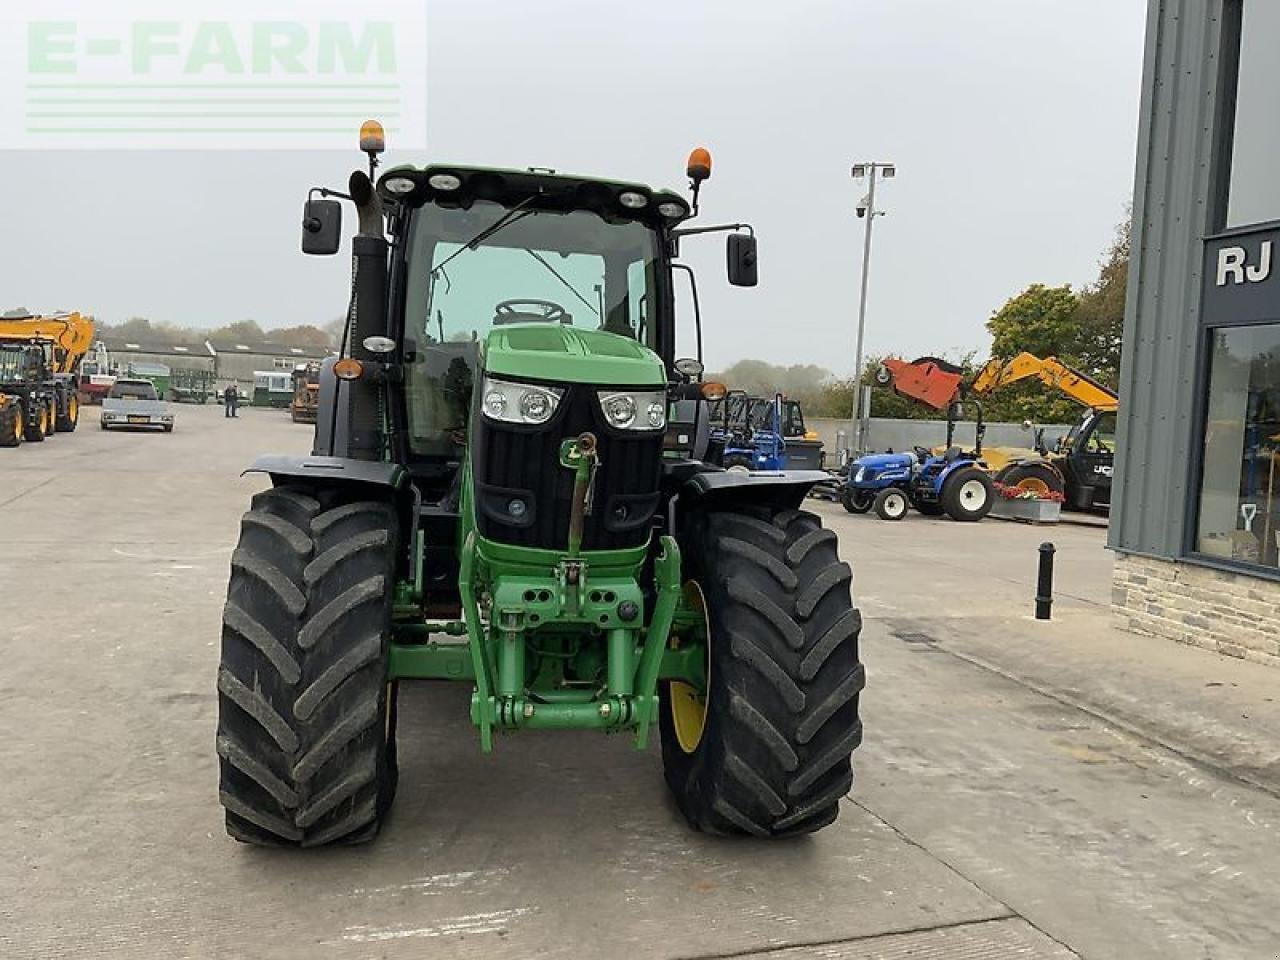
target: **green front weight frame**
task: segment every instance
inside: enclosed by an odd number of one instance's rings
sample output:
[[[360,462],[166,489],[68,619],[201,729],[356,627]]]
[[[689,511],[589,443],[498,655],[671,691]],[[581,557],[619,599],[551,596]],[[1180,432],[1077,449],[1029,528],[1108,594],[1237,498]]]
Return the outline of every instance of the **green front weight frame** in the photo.
[[[646,626],[639,617],[633,624],[622,620],[617,609],[626,600],[643,609],[643,592],[634,578],[644,552],[591,553],[562,557],[549,577],[546,562],[530,564],[528,552],[486,543],[481,547],[473,530],[468,533],[460,555],[459,582],[464,619],[457,621],[398,621],[393,626],[389,677],[473,681],[472,720],[479,727],[482,751],[492,751],[492,729],[564,729],[633,730],[635,746],[643,750],[658,710],[657,685],[660,679],[683,679],[701,688],[705,682],[705,651],[701,645],[671,648],[672,625],[697,615],[682,609],[681,553],[673,537],[661,536],[653,568],[655,600]],[[599,629],[604,648],[603,689],[526,687],[526,655],[532,631],[578,630]],[[476,585],[484,584],[490,622],[482,620]],[[466,643],[437,641],[438,635],[466,637]]]

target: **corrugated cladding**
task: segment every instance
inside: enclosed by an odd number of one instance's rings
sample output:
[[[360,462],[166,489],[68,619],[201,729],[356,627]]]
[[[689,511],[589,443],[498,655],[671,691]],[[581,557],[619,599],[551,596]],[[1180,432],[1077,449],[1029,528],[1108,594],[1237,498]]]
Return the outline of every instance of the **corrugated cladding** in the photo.
[[[1219,96],[1224,0],[1151,0],[1149,6],[1134,201],[1134,230],[1124,331],[1119,428],[1109,544],[1118,550],[1171,558],[1182,555],[1197,479],[1191,473],[1193,446],[1201,440],[1197,416],[1199,323],[1203,238],[1213,232],[1216,217],[1213,170],[1223,97]]]

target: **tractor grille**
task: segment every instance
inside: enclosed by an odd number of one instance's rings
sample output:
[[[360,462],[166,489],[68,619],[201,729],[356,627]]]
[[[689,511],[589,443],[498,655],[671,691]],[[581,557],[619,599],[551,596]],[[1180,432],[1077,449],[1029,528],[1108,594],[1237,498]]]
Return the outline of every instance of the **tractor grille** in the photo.
[[[591,502],[592,513],[584,519],[583,550],[616,549],[640,545],[648,541],[654,512],[657,507],[663,435],[614,430],[605,425],[592,386],[569,385],[551,422],[540,427],[492,422],[479,413],[474,418],[472,457],[478,530],[485,539],[512,545],[561,550],[567,547],[574,473],[559,463],[561,441],[590,430],[597,438],[599,457]],[[511,510],[513,501],[518,501],[524,509]]]

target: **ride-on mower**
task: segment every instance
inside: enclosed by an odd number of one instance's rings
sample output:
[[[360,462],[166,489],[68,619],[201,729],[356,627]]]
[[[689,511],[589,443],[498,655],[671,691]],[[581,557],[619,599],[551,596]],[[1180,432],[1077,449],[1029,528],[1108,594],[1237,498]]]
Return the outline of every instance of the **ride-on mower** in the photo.
[[[702,382],[702,359],[674,357],[673,261],[689,235],[727,231],[728,280],[739,287],[756,284],[756,238],[745,225],[687,227],[712,164],[706,150],[694,150],[687,167],[693,199],[641,185],[551,172],[439,164],[393,167],[373,182],[383,131],[369,122],[360,137],[371,169],[352,174],[346,194],[315,187],[304,211],[303,252],[332,255],[340,246],[341,195],[356,209],[351,304],[340,358],[324,363],[313,455],[262,457],[252,466],[273,484],[253,499],[232,558],[218,675],[220,783],[228,833],[249,843],[308,846],[370,839],[386,817],[396,786],[396,702],[399,683],[412,679],[460,681],[471,686],[470,716],[481,751],[546,731],[585,729],[624,734],[640,749],[658,727],[667,782],[690,825],[709,832],[767,837],[810,832],[832,822],[851,783],[850,753],[860,742],[859,614],[850,601],[850,568],[838,559],[835,535],[799,506],[819,471],[744,473],[706,464],[707,398],[724,397],[723,386]],[[620,801],[593,785],[601,804]]]

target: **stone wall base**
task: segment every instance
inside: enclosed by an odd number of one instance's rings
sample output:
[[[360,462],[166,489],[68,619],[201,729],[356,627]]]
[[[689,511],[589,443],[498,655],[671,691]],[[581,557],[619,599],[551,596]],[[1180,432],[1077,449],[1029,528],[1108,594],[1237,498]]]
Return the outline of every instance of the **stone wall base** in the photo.
[[[1113,577],[1113,610],[1121,629],[1161,637],[1272,666],[1280,666],[1280,583],[1194,565],[1117,553]]]

